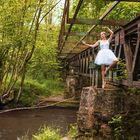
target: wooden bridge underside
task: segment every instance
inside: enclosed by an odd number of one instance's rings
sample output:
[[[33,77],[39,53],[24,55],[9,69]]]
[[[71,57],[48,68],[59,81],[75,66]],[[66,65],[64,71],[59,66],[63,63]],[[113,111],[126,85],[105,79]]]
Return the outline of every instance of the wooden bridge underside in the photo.
[[[123,60],[126,65],[127,75],[128,76],[120,80],[117,80],[116,77],[119,76],[119,72],[115,71],[110,71],[109,74],[108,78],[108,82],[112,84],[119,84],[124,85],[129,87],[133,87],[140,88],[140,14],[138,14],[134,20],[128,23],[125,22],[127,21],[121,21],[105,20],[105,18],[117,5],[120,1],[116,1],[112,3],[112,4],[99,19],[100,20],[90,20],[78,19],[76,18],[81,6],[83,2],[83,0],[79,0],[79,2],[76,8],[76,10],[73,16],[73,18],[69,18],[69,0],[66,0],[65,3],[64,7],[64,11],[61,25],[61,29],[59,38],[59,42],[58,47],[60,51],[59,55],[61,59],[65,60],[68,65],[73,68],[77,74],[89,77],[91,76],[91,70],[94,75],[92,80],[95,81],[92,83],[98,87],[100,87],[99,78],[99,69],[94,69],[90,68],[90,64],[92,61],[93,63],[95,58],[98,51],[96,48],[94,49],[81,44],[81,41],[90,36],[94,34],[96,36],[100,34],[93,31],[96,27],[100,25],[113,26],[117,26],[121,27],[119,29],[115,31],[115,34],[112,40],[111,47],[117,57],[121,60]],[[73,32],[71,31],[72,27],[75,24],[81,24],[92,25],[92,26],[86,33]],[[81,37],[80,39],[75,41],[68,39],[72,36],[77,36]],[[127,0],[127,1],[139,2],[139,0]],[[65,28],[67,24],[69,24],[69,28],[66,32],[66,28]],[[126,1],[126,0],[122,0],[122,1]],[[94,42],[90,42],[88,43],[92,43]],[[118,68],[119,66],[115,67]]]

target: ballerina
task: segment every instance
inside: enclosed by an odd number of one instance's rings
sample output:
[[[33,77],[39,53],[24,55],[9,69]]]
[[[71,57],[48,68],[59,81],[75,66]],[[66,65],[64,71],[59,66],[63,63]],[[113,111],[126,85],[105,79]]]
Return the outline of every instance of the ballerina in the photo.
[[[117,64],[118,60],[118,59],[112,51],[112,50],[109,49],[109,46],[111,41],[114,34],[112,30],[111,30],[107,27],[103,27],[109,30],[108,31],[110,32],[110,35],[108,39],[107,40],[106,33],[107,32],[101,32],[100,34],[101,40],[99,40],[94,44],[88,44],[84,41],[82,41],[83,44],[93,48],[99,46],[100,46],[100,49],[95,59],[95,64],[100,65],[101,65],[102,77],[102,87],[103,89],[105,85],[105,81],[104,78],[107,74],[110,69],[115,65]],[[109,65],[108,66],[105,71],[105,65]]]

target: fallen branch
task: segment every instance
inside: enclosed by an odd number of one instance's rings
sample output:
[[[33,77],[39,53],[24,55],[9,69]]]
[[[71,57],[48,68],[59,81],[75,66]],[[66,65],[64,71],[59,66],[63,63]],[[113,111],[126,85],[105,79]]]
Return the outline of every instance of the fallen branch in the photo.
[[[52,104],[43,106],[29,107],[16,108],[12,109],[8,109],[0,112],[0,114],[8,112],[16,111],[21,110],[27,110],[36,109],[40,109],[44,108],[51,107],[64,102],[70,100],[74,98],[70,98],[68,99],[67,99],[60,101],[57,102]]]

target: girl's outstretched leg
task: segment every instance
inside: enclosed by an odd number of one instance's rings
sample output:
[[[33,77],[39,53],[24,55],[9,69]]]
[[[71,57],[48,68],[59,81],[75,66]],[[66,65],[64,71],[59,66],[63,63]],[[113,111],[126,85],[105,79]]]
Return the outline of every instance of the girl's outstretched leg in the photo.
[[[117,64],[118,60],[118,59],[114,61],[113,62],[113,63],[107,67],[107,69],[105,71],[104,75],[106,76],[109,70],[115,66]]]
[[[102,88],[106,87],[105,86],[105,81],[104,77],[105,71],[105,66],[103,65],[101,65],[101,69],[102,79]]]

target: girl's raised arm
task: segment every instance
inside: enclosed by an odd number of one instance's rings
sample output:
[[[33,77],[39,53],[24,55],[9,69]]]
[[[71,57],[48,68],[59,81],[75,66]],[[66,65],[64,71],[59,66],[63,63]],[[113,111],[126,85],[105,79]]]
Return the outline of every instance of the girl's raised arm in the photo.
[[[113,37],[114,33],[112,30],[107,27],[106,27],[110,33],[110,36],[108,40],[109,42],[110,43]]]
[[[83,43],[85,45],[93,48],[98,46],[99,44],[99,40],[94,44],[88,44],[84,41],[82,41],[82,45]]]

